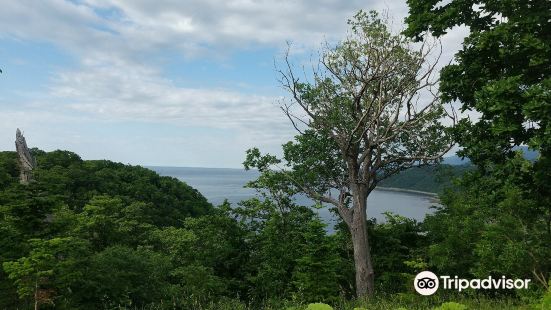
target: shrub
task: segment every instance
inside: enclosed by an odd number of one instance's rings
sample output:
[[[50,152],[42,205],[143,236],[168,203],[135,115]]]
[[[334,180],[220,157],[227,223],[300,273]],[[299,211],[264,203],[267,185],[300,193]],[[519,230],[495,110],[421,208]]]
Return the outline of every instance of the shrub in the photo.
[[[334,309],[330,306],[326,304],[322,303],[312,303],[307,306],[306,310],[332,310]]]
[[[459,303],[453,302],[445,302],[447,303],[443,303],[440,307],[433,309],[436,310],[466,310],[467,308],[466,306]]]

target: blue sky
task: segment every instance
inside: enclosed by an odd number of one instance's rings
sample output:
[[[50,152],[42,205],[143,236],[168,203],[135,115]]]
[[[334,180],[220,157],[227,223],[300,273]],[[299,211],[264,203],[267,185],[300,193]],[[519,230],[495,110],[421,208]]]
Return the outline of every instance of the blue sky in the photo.
[[[289,40],[293,42],[292,53],[299,62],[310,58],[324,40],[335,41],[346,34],[346,20],[360,9],[386,11],[394,18],[397,29],[407,12],[405,0],[344,1],[334,0],[311,1],[199,0],[170,1],[166,0],[91,0],[71,1],[59,0],[31,1],[19,0],[3,3],[0,13],[0,67],[4,73],[0,75],[0,150],[14,150],[15,128],[22,128],[29,144],[45,150],[66,149],[76,152],[85,159],[108,159],[130,164],[209,167],[241,167],[246,149],[257,146],[266,151],[278,153],[280,146],[295,134],[276,103],[286,95],[278,85],[274,62],[280,60]],[[464,34],[461,29],[451,33],[443,40],[444,60],[451,58]]]

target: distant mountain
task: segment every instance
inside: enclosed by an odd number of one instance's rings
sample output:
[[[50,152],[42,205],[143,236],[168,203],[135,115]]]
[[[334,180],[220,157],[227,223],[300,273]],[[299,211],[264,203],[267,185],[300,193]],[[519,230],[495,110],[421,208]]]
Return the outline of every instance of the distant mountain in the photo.
[[[470,163],[470,160],[467,158],[462,159],[462,158],[456,155],[452,155],[454,156],[448,156],[443,158],[443,162],[441,163],[454,166],[468,164]],[[536,160],[539,154],[537,151],[531,150],[526,146],[518,146],[520,147],[515,147],[512,149],[517,150],[522,150],[526,159],[532,161]]]
[[[452,155],[454,156],[444,157],[443,160],[442,164],[445,164],[454,166],[468,164],[470,163],[470,160],[467,158],[462,159],[462,158],[456,155]]]
[[[388,187],[429,192],[438,193],[442,191],[445,187],[450,186],[453,178],[461,176],[466,171],[473,168],[468,158],[463,159],[455,155],[453,156],[444,157],[442,164],[438,165],[419,167],[413,167],[403,171],[379,183],[381,187]],[[539,152],[528,149],[526,146],[515,147],[515,150],[522,150],[526,159],[533,161],[537,159]]]
[[[452,180],[457,177],[461,176],[466,170],[472,169],[473,165],[457,165],[442,164],[438,165],[435,165],[419,167],[413,167],[403,171],[387,179],[383,180],[380,184],[381,187],[387,187],[421,191],[436,193],[442,192],[444,188],[452,185]]]

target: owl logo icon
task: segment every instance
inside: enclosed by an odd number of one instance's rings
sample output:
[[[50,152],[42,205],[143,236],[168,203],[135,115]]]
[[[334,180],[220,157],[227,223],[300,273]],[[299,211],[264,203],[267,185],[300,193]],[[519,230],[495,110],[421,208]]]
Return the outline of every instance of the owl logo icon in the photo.
[[[434,294],[438,289],[439,285],[439,281],[437,276],[433,273],[429,271],[423,271],[416,275],[414,282],[414,287],[417,292],[422,295],[428,296]]]

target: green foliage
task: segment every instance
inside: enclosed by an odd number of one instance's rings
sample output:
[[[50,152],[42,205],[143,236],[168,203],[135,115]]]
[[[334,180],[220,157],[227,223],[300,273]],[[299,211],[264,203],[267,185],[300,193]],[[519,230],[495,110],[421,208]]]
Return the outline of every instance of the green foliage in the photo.
[[[3,262],[3,267],[9,279],[13,280],[20,298],[23,299],[34,298],[38,304],[54,304],[59,299],[66,299],[68,295],[66,291],[70,292],[72,287],[81,280],[84,271],[80,266],[89,253],[88,244],[85,240],[78,239],[71,237],[53,238],[48,240],[36,239],[28,240],[32,249],[27,256],[18,259],[14,261]]]
[[[550,118],[548,102],[551,46],[550,31],[551,4],[546,0],[528,1],[519,0],[501,1],[489,0],[483,1],[455,0],[443,5],[437,5],[437,1],[428,1],[409,0],[410,15],[406,20],[408,24],[407,35],[418,36],[426,30],[437,36],[444,34],[447,30],[457,25],[464,24],[470,28],[470,34],[464,41],[462,50],[456,54],[457,63],[445,67],[441,74],[441,86],[445,99],[450,100],[458,99],[463,105],[463,109],[475,109],[483,114],[477,122],[465,120],[457,128],[457,137],[461,145],[465,147],[463,153],[477,163],[486,160],[499,161],[511,156],[511,146],[516,145],[527,144],[547,158],[550,144],[548,126]],[[538,126],[523,126],[527,122],[532,122]]]
[[[324,229],[326,225],[322,223],[320,219],[314,218],[309,221],[303,235],[303,245],[301,251],[301,256],[294,260],[296,264],[292,274],[292,281],[294,285],[296,294],[300,295],[302,300],[310,301],[317,300],[328,300],[335,299],[339,291],[339,277],[337,267],[343,263],[337,253],[338,246],[335,242],[336,240],[327,236]]]
[[[551,280],[548,285],[549,287],[547,291],[542,298],[541,303],[541,309],[551,309]]]
[[[478,170],[465,175],[458,191],[446,193],[443,198],[443,208],[427,220],[426,227],[433,241],[429,251],[431,262],[439,268],[459,274],[480,276],[504,274],[522,278],[533,278],[537,286],[544,287],[551,276],[551,232],[550,228],[551,210],[551,107],[549,101],[551,90],[551,2],[544,0],[527,1],[519,0],[502,1],[488,0],[483,1],[455,0],[440,5],[437,1],[408,0],[410,12],[406,34],[418,38],[426,31],[439,37],[456,25],[466,25],[471,30],[461,49],[455,56],[455,62],[442,69],[440,87],[445,101],[461,101],[463,111],[474,110],[481,114],[477,119],[463,119],[454,129],[454,135],[462,148],[459,154],[470,158]],[[533,161],[525,160],[516,148],[525,145],[539,154]]]
[[[453,302],[448,302],[444,303],[439,307],[434,308],[434,310],[466,310],[467,308],[466,306],[459,303]]]
[[[169,288],[167,277],[168,272],[172,267],[166,255],[143,248],[134,249],[126,246],[116,245],[107,248],[89,258],[89,264],[83,289],[80,293],[78,304],[86,306],[92,309],[119,306],[142,306],[167,298],[166,292]]]
[[[338,297],[339,289],[339,281],[338,270],[344,262],[339,256],[337,250],[338,246],[333,237],[327,235],[324,229],[325,225],[312,211],[305,207],[294,205],[290,200],[267,196],[263,201],[255,198],[242,202],[240,207],[234,210],[241,218],[242,224],[249,233],[247,237],[247,243],[250,250],[250,267],[247,278],[255,289],[252,295],[254,299],[261,299],[265,296],[281,298],[294,298],[307,301],[326,300],[333,300]]]
[[[194,296],[199,299],[205,299],[210,296],[221,296],[225,293],[232,294],[239,293],[243,288],[239,282],[243,277],[243,269],[246,257],[245,246],[242,240],[243,233],[235,221],[228,217],[221,215],[212,215],[199,218],[192,218],[186,219],[182,228],[170,227],[155,231],[152,235],[153,243],[163,252],[167,254],[172,263],[172,268],[169,272],[173,283],[177,284],[181,295]]]
[[[16,153],[12,152],[0,152],[0,187],[6,186],[15,178],[19,175],[19,172],[17,160]]]
[[[330,306],[326,304],[322,303],[312,303],[307,306],[306,310],[332,310],[334,309]]]
[[[149,170],[105,161],[84,161],[76,154],[65,151],[44,152],[33,148],[39,166],[34,172],[35,180],[26,186],[19,184],[15,152],[0,152],[0,231],[3,236],[0,240],[0,261],[3,267],[0,276],[0,308],[19,308],[29,304],[52,305],[60,309],[94,309],[121,306],[144,306],[163,300],[183,305],[191,301],[181,297],[191,292],[195,299],[214,293],[220,295],[228,288],[237,293],[241,287],[235,283],[241,277],[238,266],[242,265],[241,227],[221,209],[215,209],[195,190],[174,178],[162,177]],[[173,238],[192,235],[189,243]],[[168,241],[181,242],[175,245]]]
[[[426,238],[421,234],[422,230],[421,225],[413,219],[409,219],[392,213],[385,213],[386,222],[376,223],[373,219],[369,229],[371,240],[371,244],[374,257],[374,264],[380,274],[376,281],[378,289],[382,292],[391,293],[406,291],[410,288],[415,270],[406,262],[418,259],[425,255],[421,251],[426,245]]]
[[[398,188],[437,193],[442,193],[447,188],[453,187],[453,180],[461,176],[466,172],[475,168],[470,165],[453,166],[445,164],[433,165],[418,167],[413,167],[403,171],[384,180],[379,183],[382,187]]]
[[[551,236],[548,230],[548,220],[540,215],[546,212],[545,207],[537,196],[529,195],[519,180],[526,176],[526,170],[531,164],[519,155],[504,166],[506,170],[501,172],[499,177],[483,175],[478,171],[473,171],[465,176],[456,191],[448,191],[442,198],[442,207],[433,215],[427,217],[424,224],[430,242],[429,253],[429,262],[439,270],[467,277],[486,277],[490,275],[507,275],[518,278],[532,278],[537,281],[533,284],[543,286],[551,268],[548,257],[551,257]]]
[[[288,192],[283,192],[266,178],[250,183],[262,193],[259,198],[243,202],[240,208],[231,209],[227,204],[213,209],[200,194],[175,179],[160,177],[148,170],[101,161],[83,161],[73,153],[57,151],[48,153],[33,149],[40,165],[35,174],[36,180],[27,186],[19,185],[17,171],[9,171],[9,185],[0,191],[2,232],[0,255],[5,275],[0,282],[3,288],[0,306],[15,308],[36,302],[42,306],[53,305],[61,309],[94,309],[118,307],[148,307],[164,300],[177,307],[190,308],[209,304],[213,298],[243,296],[261,305],[266,298],[293,298],[297,300],[336,300],[342,290],[340,285],[349,281],[341,276],[341,271],[349,267],[349,260],[342,258],[337,235],[328,236],[324,225],[309,208],[294,206]],[[0,166],[9,168],[13,157],[8,153],[1,153],[6,155]]]

